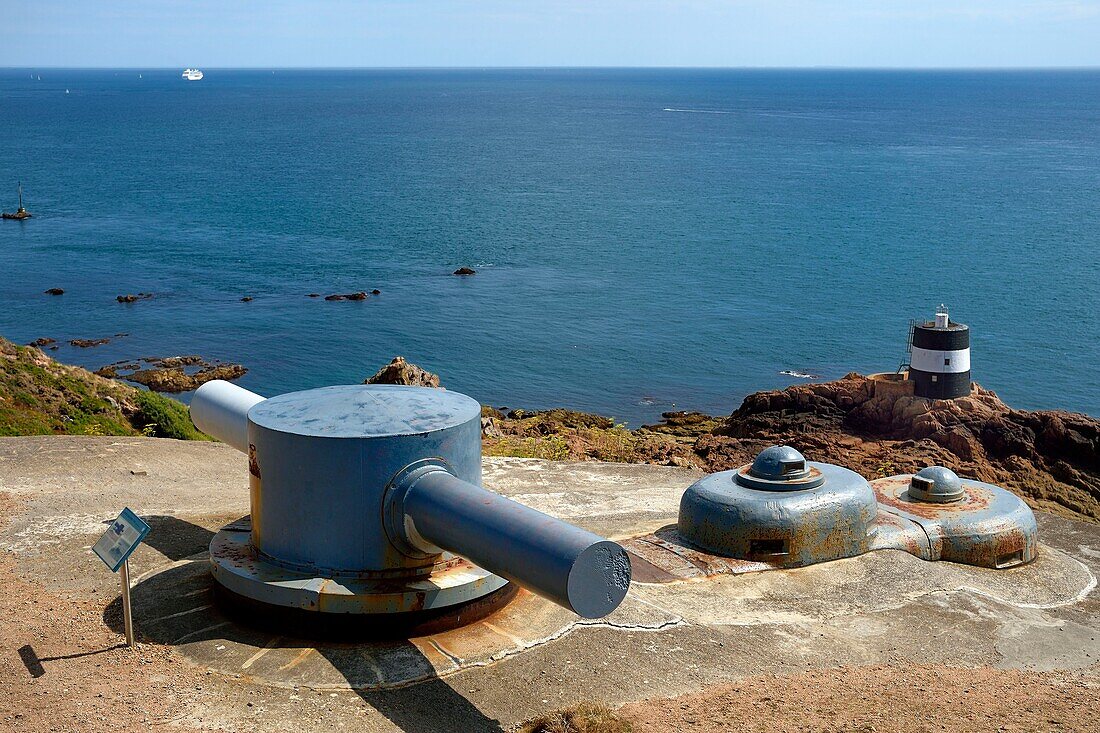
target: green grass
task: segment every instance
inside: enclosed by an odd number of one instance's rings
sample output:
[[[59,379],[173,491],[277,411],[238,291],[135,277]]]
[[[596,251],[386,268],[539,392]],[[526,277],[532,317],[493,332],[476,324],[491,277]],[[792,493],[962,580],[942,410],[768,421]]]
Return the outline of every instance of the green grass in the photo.
[[[570,454],[569,446],[561,436],[550,435],[543,437],[530,437],[522,438],[507,436],[486,444],[484,448],[485,455],[506,457],[537,458],[548,460],[565,460],[569,458]]]
[[[141,432],[145,435],[183,440],[211,440],[211,438],[197,430],[192,424],[187,406],[177,401],[149,391],[139,391],[137,397],[139,412],[130,419],[135,426],[140,426]]]
[[[191,440],[210,440],[192,426],[186,405],[158,394],[137,389],[121,382],[96,376],[81,368],[64,365],[47,358],[35,348],[18,346],[0,338],[0,436],[65,434],[80,435],[144,435]]]

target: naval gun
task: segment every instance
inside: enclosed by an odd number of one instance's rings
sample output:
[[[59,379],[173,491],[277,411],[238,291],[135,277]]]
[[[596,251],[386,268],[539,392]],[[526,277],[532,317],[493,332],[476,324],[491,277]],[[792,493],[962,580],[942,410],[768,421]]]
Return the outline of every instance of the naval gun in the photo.
[[[362,616],[411,633],[424,624],[437,628],[439,619],[456,626],[480,618],[509,600],[521,586],[586,618],[604,617],[625,598],[631,578],[630,558],[620,545],[481,487],[481,405],[460,393],[430,388],[382,385],[333,386],[266,398],[219,379],[200,386],[190,405],[195,427],[248,455],[251,515],[220,530],[210,544],[212,573],[220,588],[232,598],[267,611],[286,609],[305,619]]]

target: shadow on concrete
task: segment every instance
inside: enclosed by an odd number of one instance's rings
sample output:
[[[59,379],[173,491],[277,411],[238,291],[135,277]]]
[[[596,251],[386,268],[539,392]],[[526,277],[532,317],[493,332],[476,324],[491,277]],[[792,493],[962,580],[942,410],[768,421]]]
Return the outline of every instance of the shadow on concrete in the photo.
[[[442,680],[437,678],[400,689],[372,691],[356,690],[357,694],[369,705],[374,708],[396,726],[407,733],[428,733],[451,730],[466,733],[499,732],[503,730],[499,721],[488,717],[469,701]]]
[[[141,518],[150,525],[150,531],[143,542],[173,561],[177,561],[207,550],[215,532],[173,516],[165,515],[148,515]]]
[[[140,641],[176,647],[191,661],[228,673],[245,673],[264,680],[290,686],[330,685],[337,679],[333,669],[362,700],[402,730],[411,733],[450,730],[475,733],[503,731],[500,722],[489,717],[437,675],[436,669],[418,646],[403,638],[349,643],[292,637],[248,622],[256,619],[255,611],[244,611],[220,604],[206,559],[197,557],[194,562],[184,563],[149,577],[134,587],[132,594],[136,633]],[[123,633],[121,598],[116,598],[104,609],[103,620],[115,633]],[[190,543],[170,544],[179,553],[201,539],[196,527],[189,524]],[[187,523],[166,516],[162,534]]]

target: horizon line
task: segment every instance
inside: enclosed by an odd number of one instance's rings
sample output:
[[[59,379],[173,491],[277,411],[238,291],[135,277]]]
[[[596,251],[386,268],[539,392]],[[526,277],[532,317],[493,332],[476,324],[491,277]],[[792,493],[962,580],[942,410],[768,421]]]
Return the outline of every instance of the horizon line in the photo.
[[[503,65],[435,66],[431,65],[381,66],[203,66],[204,69],[223,71],[265,70],[280,71],[330,70],[337,71],[434,70],[642,70],[713,70],[748,71],[764,70],[806,71],[823,70],[858,71],[1089,71],[1100,70],[1100,65],[980,66],[854,66],[821,64],[817,65],[702,66],[690,65],[640,66],[620,65]],[[17,71],[35,69],[106,71],[125,70],[174,70],[180,68],[199,68],[195,66],[164,66],[160,65],[138,66],[78,66],[56,65],[24,65],[20,66],[0,66],[0,71]]]

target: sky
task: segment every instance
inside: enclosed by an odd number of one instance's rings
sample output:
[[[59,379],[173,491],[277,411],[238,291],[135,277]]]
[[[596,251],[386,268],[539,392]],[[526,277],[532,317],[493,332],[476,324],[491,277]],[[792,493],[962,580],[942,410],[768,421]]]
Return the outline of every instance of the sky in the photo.
[[[577,66],[800,67],[1003,67],[1100,66],[1100,0],[304,0],[0,0],[0,67],[410,67]]]

